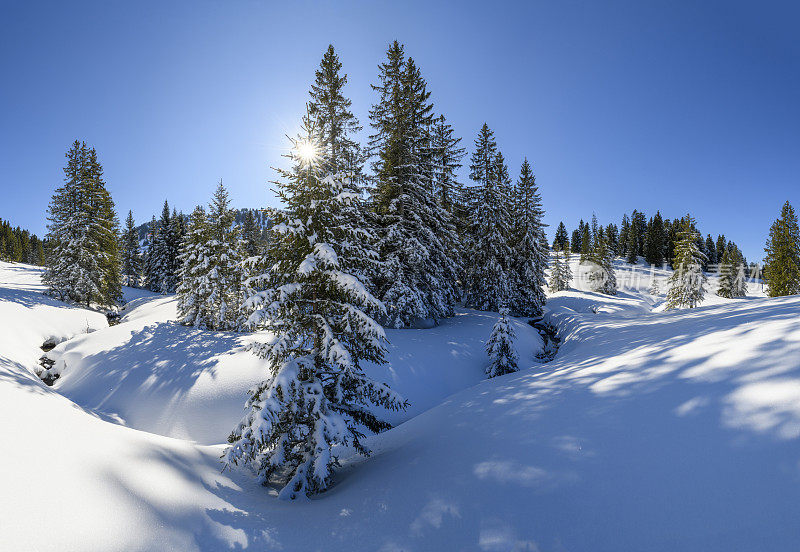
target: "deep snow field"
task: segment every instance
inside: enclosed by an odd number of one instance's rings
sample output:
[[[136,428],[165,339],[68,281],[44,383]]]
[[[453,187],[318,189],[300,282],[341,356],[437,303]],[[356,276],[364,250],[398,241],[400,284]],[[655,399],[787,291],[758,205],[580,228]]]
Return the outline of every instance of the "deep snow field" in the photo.
[[[0,433],[4,447],[0,462],[0,550],[124,550],[445,551],[784,551],[800,549],[800,297],[767,299],[757,284],[746,299],[728,300],[713,296],[714,278],[702,308],[662,313],[664,295],[650,296],[650,269],[617,263],[620,292],[616,298],[576,290],[551,295],[545,316],[560,329],[561,347],[553,361],[543,364],[534,357],[543,345],[536,330],[515,319],[521,372],[485,381],[483,344],[497,315],[466,310],[431,330],[389,330],[390,366],[367,368],[374,377],[389,383],[410,401],[410,410],[392,416],[397,427],[370,440],[374,455],[365,460],[344,449],[335,487],[310,501],[282,502],[244,471],[220,471],[219,459],[227,435],[242,414],[247,389],[265,374],[264,362],[243,349],[253,335],[200,331],[175,324],[175,298],[129,289],[121,323],[109,328],[104,316],[43,297],[38,268],[0,262]],[[62,377],[48,388],[35,374],[46,341],[62,342],[47,354]],[[656,277],[664,281],[669,271],[655,270]]]

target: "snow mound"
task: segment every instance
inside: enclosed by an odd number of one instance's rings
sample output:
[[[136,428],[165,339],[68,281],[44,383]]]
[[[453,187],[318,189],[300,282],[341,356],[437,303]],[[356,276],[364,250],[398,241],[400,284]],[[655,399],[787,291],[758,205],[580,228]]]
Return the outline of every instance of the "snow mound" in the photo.
[[[265,377],[266,364],[246,349],[254,336],[227,332],[209,332],[176,324],[175,296],[149,296],[128,303],[119,324],[99,333],[82,336],[60,345],[47,354],[61,375],[55,386],[60,393],[82,406],[133,428],[210,445],[223,443],[241,418],[248,390]],[[400,423],[434,406],[450,395],[485,379],[486,356],[484,344],[496,319],[496,314],[465,310],[436,328],[428,330],[387,330],[389,344],[388,364],[381,366],[367,364],[364,369],[376,380],[388,383],[410,402],[406,412],[384,412],[384,417],[394,424]],[[521,368],[534,366],[543,344],[539,333],[520,319],[514,319]]]
[[[697,309],[664,313],[647,311],[646,284],[613,298],[574,291],[552,295],[545,318],[559,327],[562,345],[554,361],[490,380],[482,380],[481,335],[493,325],[493,314],[465,311],[438,329],[390,333],[393,367],[383,375],[416,391],[420,403],[441,402],[390,431],[367,440],[374,454],[366,460],[344,449],[335,487],[311,502],[283,503],[243,471],[219,473],[221,446],[207,447],[111,424],[40,383],[26,364],[47,332],[82,334],[78,318],[90,313],[51,301],[33,291],[17,301],[17,266],[0,266],[0,335],[30,336],[0,343],[0,432],[11,447],[1,462],[0,533],[8,550],[254,550],[497,551],[566,550],[580,552],[704,550],[791,551],[800,540],[800,328],[800,298],[722,300]],[[205,377],[176,374],[177,385],[144,354],[167,355],[173,364],[186,357],[171,340],[198,340],[192,363],[208,357],[216,360],[198,364],[201,373],[223,371],[218,356],[229,343],[211,343],[169,321],[170,297],[144,298],[130,305],[120,325],[79,336],[56,348],[64,356],[83,348],[96,358],[82,366],[74,357],[60,386],[90,370],[98,377],[103,366],[117,373],[117,385],[128,385],[122,375],[129,355],[131,388],[102,406],[127,404],[121,397],[131,391],[142,401],[167,389],[179,396]],[[143,365],[156,377],[152,386],[139,392],[134,384]],[[452,378],[463,376],[470,386],[442,400],[434,398],[453,391]],[[209,378],[207,392],[218,393],[224,386]],[[232,334],[214,334],[213,339],[246,339]],[[440,370],[448,386],[435,382]],[[531,329],[519,323],[518,334]],[[532,353],[537,339],[529,335]]]

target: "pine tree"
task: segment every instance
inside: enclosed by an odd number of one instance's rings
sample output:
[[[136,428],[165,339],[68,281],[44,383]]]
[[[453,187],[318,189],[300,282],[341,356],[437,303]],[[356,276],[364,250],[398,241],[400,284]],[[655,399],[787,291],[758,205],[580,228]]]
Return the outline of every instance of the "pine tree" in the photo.
[[[766,255],[763,276],[768,288],[768,296],[774,297],[800,294],[800,231],[798,227],[798,219],[795,211],[788,201],[782,207],[780,217],[772,224],[765,249]]]
[[[371,262],[374,253],[369,247],[372,238],[363,228],[351,227],[352,213],[361,199],[345,191],[351,187],[334,176],[321,177],[313,165],[296,160],[292,171],[282,171],[277,193],[286,206],[273,229],[271,250],[272,270],[253,278],[253,285],[264,289],[247,300],[254,311],[249,320],[252,327],[267,330],[275,337],[252,347],[255,353],[269,362],[269,377],[251,390],[246,415],[232,433],[224,458],[227,464],[249,464],[265,482],[274,477],[286,477],[279,498],[294,499],[323,491],[330,486],[334,467],[339,466],[333,445],[353,446],[362,455],[369,455],[362,431],[380,432],[391,426],[374,415],[372,405],[394,410],[406,406],[388,386],[375,382],[363,373],[362,362],[385,363],[385,337],[383,329],[369,314],[384,310],[380,301],[371,295],[359,276]]]
[[[508,318],[508,310],[504,308],[500,308],[500,316],[494,325],[489,339],[486,344],[486,350],[490,359],[490,363],[486,370],[487,375],[491,378],[515,372],[519,370],[518,365],[518,356],[514,347],[515,334]]]
[[[705,252],[707,256],[708,262],[707,260],[706,270],[711,269],[711,265],[717,265],[721,260],[721,258],[718,262],[718,257],[715,243],[713,239],[710,234],[708,234],[705,241]]]
[[[377,222],[379,239],[378,246],[383,265],[372,279],[375,292],[387,309],[386,324],[393,327],[407,327],[422,321],[436,322],[454,314],[454,306],[459,294],[457,286],[458,274],[457,251],[448,250],[448,245],[458,240],[449,213],[439,205],[432,191],[434,169],[430,134],[433,118],[427,85],[414,61],[405,58],[402,46],[395,41],[387,50],[387,61],[380,65],[379,84],[372,87],[379,95],[379,100],[369,113],[374,133],[370,138],[370,151],[374,159],[372,165],[375,184],[371,191],[371,202]]]
[[[613,254],[608,247],[604,233],[598,232],[598,236],[596,245],[589,253],[584,261],[588,266],[585,270],[586,278],[591,291],[612,295],[617,295],[617,287],[615,271],[613,267]]]
[[[706,277],[702,269],[702,264],[704,260],[704,255],[697,246],[697,238],[699,234],[695,229],[694,219],[688,214],[681,222],[681,228],[678,234],[678,242],[675,249],[674,271],[668,281],[666,309],[685,308],[693,308],[697,306],[704,300]]]
[[[719,284],[717,293],[720,297],[729,298],[735,297],[736,291],[734,291],[736,275],[735,269],[731,258],[730,249],[726,249],[723,255],[722,261],[719,265]]]
[[[572,274],[570,266],[569,251],[564,252],[565,257],[563,261],[561,259],[561,252],[555,249],[551,271],[551,275],[548,286],[551,293],[568,290],[572,279]]]
[[[512,251],[508,241],[510,233],[508,213],[503,210],[508,207],[503,195],[502,174],[498,174],[497,149],[493,133],[485,122],[475,141],[475,151],[471,157],[470,178],[475,181],[480,192],[479,200],[475,208],[471,234],[472,238],[469,259],[470,264],[467,279],[468,288],[465,304],[476,309],[497,311],[499,308],[507,306],[510,298],[510,270]]]
[[[647,263],[653,266],[661,266],[664,262],[663,251],[666,238],[663,221],[659,211],[656,215],[650,219],[645,238],[645,259]]]
[[[572,232],[571,243],[571,253],[581,253],[582,245],[582,238],[583,220],[581,220],[578,227]]]
[[[714,263],[718,264],[722,262],[722,258],[727,247],[727,241],[725,235],[718,235],[715,248],[716,256]]]
[[[516,187],[516,199],[512,213],[514,217],[514,238],[511,265],[510,311],[520,316],[536,317],[541,315],[546,299],[544,289],[546,282],[544,273],[548,260],[548,252],[542,245],[547,242],[544,236],[544,209],[532,169],[526,157],[522,164]]]
[[[204,208],[198,205],[189,219],[187,232],[180,255],[179,282],[177,291],[179,321],[183,324],[211,329],[209,323],[215,316],[212,303],[209,299],[212,293],[209,283],[208,276],[211,261],[209,257],[209,243],[211,239],[211,231]]]
[[[364,156],[358,143],[353,137],[363,129],[351,109],[352,101],[344,95],[344,88],[347,83],[347,74],[341,74],[342,64],[335,52],[333,45],[329,45],[315,73],[315,81],[309,93],[308,114],[314,121],[317,131],[317,154],[324,162],[326,169],[336,174],[348,174],[351,183],[360,183]]]
[[[432,189],[439,207],[443,209],[449,214],[451,223],[451,230],[443,236],[448,241],[444,244],[447,250],[454,252],[453,259],[456,264],[460,281],[465,281],[465,268],[462,260],[465,254],[464,246],[470,225],[470,211],[466,203],[462,184],[458,181],[458,171],[462,166],[461,161],[465,155],[465,149],[459,145],[462,138],[454,136],[453,128],[446,121],[445,116],[441,115],[434,119],[430,147],[430,160],[433,172]]]
[[[580,258],[581,262],[588,260],[591,255],[592,249],[594,245],[592,238],[589,224],[583,224],[582,226],[580,244]]]
[[[145,285],[148,290],[155,292],[159,292],[161,288],[161,279],[162,275],[161,264],[161,254],[156,244],[160,239],[158,235],[160,231],[158,222],[153,215],[149,227],[149,235],[147,241],[147,247],[144,257],[144,273]]]
[[[262,253],[263,246],[261,236],[261,229],[256,220],[252,210],[248,209],[245,213],[241,231],[243,244],[242,246],[245,257],[253,257]]]
[[[607,244],[612,255],[612,256],[616,256],[620,253],[619,238],[619,232],[617,226],[610,222],[606,228],[606,234]]]
[[[617,253],[621,256],[627,256],[627,249],[628,237],[630,229],[630,220],[627,214],[623,214],[623,218],[621,222],[619,234],[618,245]]]
[[[220,330],[231,330],[237,328],[239,321],[239,309],[241,302],[241,286],[242,274],[240,264],[243,259],[239,241],[239,228],[234,223],[235,212],[231,209],[227,191],[220,180],[209,207],[208,220],[209,240],[206,245],[207,268],[205,276],[209,292],[208,298],[210,318],[202,322],[206,328]]]
[[[570,242],[567,230],[565,225],[562,220],[558,226],[555,235],[552,248],[555,251],[559,251],[568,252],[570,247]]]
[[[102,178],[102,167],[97,158],[95,150],[76,140],[68,152],[64,186],[57,189],[51,202],[49,211],[48,240],[52,245],[47,258],[47,268],[42,279],[53,295],[90,306],[94,303],[102,307],[113,307],[121,300],[119,240],[118,224],[113,203]]]
[[[122,273],[125,278],[126,286],[139,287],[142,270],[142,260],[140,252],[138,236],[135,226],[135,222],[130,209],[126,221],[125,230],[122,237]]]

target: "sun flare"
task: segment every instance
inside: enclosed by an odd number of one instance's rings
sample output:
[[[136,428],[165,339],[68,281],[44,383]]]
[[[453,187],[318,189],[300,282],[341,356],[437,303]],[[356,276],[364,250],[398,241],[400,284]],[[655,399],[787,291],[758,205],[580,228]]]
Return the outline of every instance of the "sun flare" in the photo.
[[[318,149],[315,143],[309,140],[298,141],[295,147],[297,156],[305,164],[314,164],[318,156]]]

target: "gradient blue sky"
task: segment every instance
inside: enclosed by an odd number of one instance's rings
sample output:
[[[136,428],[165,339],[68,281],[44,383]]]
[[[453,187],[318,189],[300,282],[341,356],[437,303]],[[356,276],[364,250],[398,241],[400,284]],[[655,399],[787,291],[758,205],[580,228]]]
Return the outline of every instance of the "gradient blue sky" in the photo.
[[[389,41],[399,39],[427,77],[437,110],[446,115],[469,148],[482,122],[490,124],[514,174],[525,155],[533,163],[552,229],[563,219],[570,230],[594,211],[602,222],[616,221],[634,208],[675,218],[690,210],[703,232],[724,233],[740,245],[750,260],[760,259],[768,229],[785,199],[800,207],[800,14],[798,3],[708,1],[542,2],[325,1],[51,2],[0,0],[0,216],[42,235],[49,196],[62,179],[63,154],[76,137],[96,146],[121,218],[132,208],[138,223],[159,212],[165,198],[185,212],[208,200],[219,177],[225,179],[235,206],[275,205],[268,183],[287,143],[284,134],[296,132],[313,73],[327,44],[334,43],[350,79],[347,91],[363,124],[375,96],[370,88]]]

